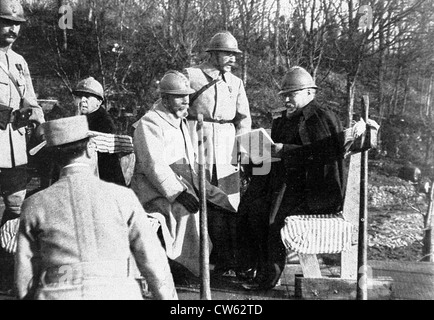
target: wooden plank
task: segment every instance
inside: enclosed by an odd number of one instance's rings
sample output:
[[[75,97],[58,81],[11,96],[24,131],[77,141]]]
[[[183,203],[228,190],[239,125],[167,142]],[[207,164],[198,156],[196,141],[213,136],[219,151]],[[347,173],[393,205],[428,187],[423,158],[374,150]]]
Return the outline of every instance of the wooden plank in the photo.
[[[321,273],[319,263],[316,255],[314,254],[304,254],[298,253],[300,262],[303,272],[304,277],[307,278],[321,278]]]
[[[361,153],[358,153],[351,156],[350,159],[344,203],[343,212],[344,219],[356,227],[355,234],[355,240],[350,249],[341,253],[341,277],[345,279],[357,279],[358,251],[357,240],[359,221],[360,197],[360,188],[361,166]]]
[[[393,278],[394,284],[392,299],[397,300],[434,300],[434,263],[403,261],[369,261],[369,265],[372,269],[373,276],[376,277],[388,276]]]
[[[424,219],[424,223],[425,233],[423,241],[423,261],[428,262],[434,262],[434,249],[433,251],[434,233],[432,232],[433,226],[433,220],[434,196],[434,182],[432,182],[430,189],[428,209]]]
[[[355,300],[357,293],[357,280],[348,279],[325,277],[316,279],[310,278],[305,278],[300,275],[296,275],[295,280],[295,288],[294,292],[297,299],[310,300]],[[392,296],[393,283],[393,279],[388,277],[370,279],[368,283],[368,300],[390,300]]]
[[[409,273],[425,274],[428,276],[434,276],[434,263],[421,262],[403,261],[385,261],[369,260],[368,265],[373,268],[374,272],[379,270],[390,271],[399,271]]]

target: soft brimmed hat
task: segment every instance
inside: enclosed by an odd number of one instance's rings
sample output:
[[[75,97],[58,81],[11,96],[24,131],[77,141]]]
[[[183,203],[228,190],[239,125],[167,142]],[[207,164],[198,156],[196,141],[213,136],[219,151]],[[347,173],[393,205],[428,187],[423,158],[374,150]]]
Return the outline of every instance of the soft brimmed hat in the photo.
[[[46,122],[41,125],[43,134],[46,142],[46,147],[51,147],[63,145],[74,142],[82,140],[89,137],[90,133],[88,124],[87,117],[83,115],[84,116],[74,116]]]

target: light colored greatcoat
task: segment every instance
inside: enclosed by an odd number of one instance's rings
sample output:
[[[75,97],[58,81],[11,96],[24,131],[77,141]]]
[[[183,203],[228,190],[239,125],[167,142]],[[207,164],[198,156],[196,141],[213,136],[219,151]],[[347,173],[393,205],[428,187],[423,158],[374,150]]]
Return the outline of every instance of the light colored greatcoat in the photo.
[[[188,129],[186,120],[177,119],[163,106],[160,99],[148,113],[143,116],[135,125],[134,140],[136,159],[136,165],[134,174],[132,178],[131,187],[136,193],[148,214],[159,220],[161,225],[167,254],[169,258],[182,264],[198,277],[199,273],[199,254],[200,250],[199,213],[190,214],[176,199],[184,190],[198,199],[198,194],[194,191],[199,189],[199,184],[197,172],[194,167],[195,161],[195,156]],[[207,188],[207,200],[232,212],[236,210],[229,202],[227,195],[217,188],[208,183]]]
[[[68,166],[62,170],[60,179],[50,187],[28,198],[24,203],[18,239],[18,248],[16,262],[16,282],[20,298],[41,299],[83,300],[104,299],[117,300],[142,299],[139,283],[134,278],[132,254],[138,267],[157,299],[166,299],[177,298],[166,255],[138,199],[130,189],[102,181],[94,175],[89,166]],[[46,279],[53,271],[59,273],[59,281],[54,283]]]
[[[13,168],[13,167],[27,164],[26,134],[26,128],[21,128],[17,130],[13,130],[10,123],[5,130],[0,130],[0,168]],[[36,97],[27,63],[22,56],[9,49],[6,53],[0,50],[0,60],[5,66],[9,68],[9,72],[14,76],[17,81],[20,90],[29,105],[33,107],[38,108]],[[6,72],[0,68],[0,104],[16,110],[20,108],[20,103],[21,97],[15,86]]]
[[[222,79],[202,93],[193,103],[190,109],[190,116],[196,120],[198,114],[204,114],[204,130],[207,172],[208,181],[218,180],[218,187],[228,194],[232,205],[238,208],[240,197],[240,185],[238,153],[235,136],[251,130],[251,119],[249,105],[244,86],[242,80],[231,73],[225,73]],[[184,72],[189,79],[192,89],[197,91],[210,82],[220,77],[220,71],[207,62],[197,67],[186,68]],[[190,130],[193,146],[197,149],[198,144],[197,127],[197,121],[189,121]],[[230,123],[207,122],[207,120],[220,121],[230,121]],[[212,177],[214,164],[216,164],[216,177]]]

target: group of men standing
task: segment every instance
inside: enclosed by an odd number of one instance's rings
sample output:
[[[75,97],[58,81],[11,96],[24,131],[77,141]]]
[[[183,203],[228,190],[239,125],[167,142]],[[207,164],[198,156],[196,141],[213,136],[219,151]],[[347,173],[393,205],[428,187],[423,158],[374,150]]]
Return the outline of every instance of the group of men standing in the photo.
[[[210,54],[208,61],[196,67],[186,68],[182,73],[178,71],[170,71],[165,74],[160,83],[161,98],[147,114],[135,124],[134,139],[136,157],[136,167],[131,186],[145,207],[162,225],[162,233],[168,256],[185,267],[195,275],[199,275],[200,236],[199,231],[199,185],[197,163],[198,146],[197,115],[202,113],[204,120],[203,127],[206,175],[209,222],[209,233],[212,245],[214,272],[222,274],[236,269],[236,214],[240,199],[240,161],[237,150],[236,135],[251,130],[251,119],[248,101],[242,81],[230,72],[240,51],[236,39],[228,32],[216,34],[211,40],[207,50]]]
[[[206,151],[206,197],[208,202],[209,236],[212,244],[211,259],[214,274],[220,276],[237,276],[251,283],[250,289],[269,289],[275,286],[284,266],[284,249],[277,233],[287,215],[340,211],[343,199],[342,168],[343,151],[339,133],[342,129],[340,122],[331,111],[312,102],[317,88],[311,76],[302,68],[292,68],[283,81],[281,94],[285,99],[286,111],[273,124],[273,156],[282,160],[273,164],[269,175],[254,177],[240,207],[240,174],[244,165],[249,163],[248,154],[239,152],[236,136],[251,131],[252,121],[244,83],[232,73],[239,50],[237,40],[228,32],[219,32],[211,39],[208,47],[209,59],[201,65],[179,71],[171,70],[165,73],[159,84],[161,97],[147,113],[135,124],[133,141],[136,161],[129,191],[114,156],[101,162],[89,137],[89,130],[112,133],[113,125],[102,105],[104,98],[103,87],[92,77],[79,83],[74,93],[75,103],[79,109],[79,116],[46,122],[41,118],[26,62],[10,48],[24,19],[21,5],[15,0],[0,0],[0,62],[8,67],[0,72],[0,102],[17,110],[24,109],[22,101],[28,102],[35,125],[40,125],[46,144],[46,149],[60,168],[59,180],[51,186],[28,198],[24,204],[18,238],[15,272],[18,297],[45,299],[138,298],[137,290],[129,291],[136,284],[132,280],[131,263],[136,266],[157,299],[177,299],[171,272],[177,264],[199,277],[199,181],[197,165],[198,139],[198,115],[203,115],[204,147]],[[0,128],[0,187],[6,206],[2,223],[20,216],[27,183],[25,132],[8,120],[4,128]],[[269,225],[268,220],[275,195],[283,183],[287,187],[284,201],[273,224]],[[93,176],[94,166],[98,167],[101,180]],[[14,87],[14,76],[20,86]]]

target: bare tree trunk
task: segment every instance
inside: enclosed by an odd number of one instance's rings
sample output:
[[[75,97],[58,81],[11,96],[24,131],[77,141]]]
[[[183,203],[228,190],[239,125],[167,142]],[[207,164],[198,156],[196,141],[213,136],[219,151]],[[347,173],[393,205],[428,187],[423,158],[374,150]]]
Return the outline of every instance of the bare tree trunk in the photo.
[[[261,35],[264,36],[265,34],[264,30],[265,30],[266,12],[267,4],[267,0],[263,0],[262,6],[261,21]],[[281,0],[276,0],[279,1]]]
[[[403,103],[401,111],[401,114],[404,115],[406,111],[407,107],[407,101],[409,92],[410,76],[407,76],[406,78],[404,94]]]
[[[432,136],[429,136],[427,139],[426,144],[426,148],[425,163],[428,164],[430,159],[431,159],[432,147]]]
[[[382,23],[379,24],[379,49],[378,72],[378,92],[379,112],[380,116],[379,123],[380,127],[383,119],[386,114],[387,105],[384,98],[384,84],[385,62],[384,41],[385,41],[383,32],[384,32]]]
[[[402,66],[400,66],[398,72],[398,74],[396,78],[394,91],[393,98],[392,115],[393,115],[397,114],[398,98],[399,84],[402,74]]]
[[[229,5],[227,1],[228,0],[222,0],[220,1],[221,5],[223,21],[223,29],[226,30],[228,29],[228,23],[229,9]]]
[[[63,43],[62,47],[63,51],[67,51],[68,47],[68,41],[67,28],[62,29]],[[68,4],[66,0],[58,0],[58,7],[59,9],[64,5]]]
[[[349,60],[351,64],[350,66],[346,68],[347,74],[347,86],[346,90],[347,98],[347,117],[345,125],[350,128],[353,118],[354,109],[355,89],[356,77],[357,73],[353,71],[354,67],[353,62],[354,60],[349,57]],[[355,26],[355,20],[353,15],[354,9],[354,4],[352,0],[348,0],[348,8],[349,14],[348,19],[349,29],[348,40],[349,44],[353,45],[354,39],[354,32],[358,32]]]
[[[428,86],[428,90],[426,102],[425,109],[425,114],[427,118],[430,118],[431,114],[431,102],[432,92],[433,86],[434,74],[431,74]]]
[[[245,50],[243,54],[242,72],[242,79],[245,86],[247,85],[247,73],[248,66],[247,68],[248,60],[248,52]]]
[[[94,22],[96,38],[97,45],[98,61],[101,77],[102,81],[102,85],[106,90],[106,78],[105,71],[103,63],[102,54],[101,42],[99,20],[100,16],[95,16]],[[108,109],[110,104],[107,98],[106,100],[106,106]]]
[[[385,62],[384,29],[383,23],[384,22],[380,21],[379,26],[379,50],[378,73],[378,91],[379,113],[380,117],[378,120],[379,125],[382,126],[383,121],[387,112],[387,108],[388,106],[385,100],[384,95],[384,89],[385,67]],[[382,130],[380,130],[377,137],[379,145],[381,146],[382,136]]]
[[[277,0],[277,4],[275,22],[275,70],[277,73],[280,63],[280,49],[279,51],[280,43],[280,25],[279,20],[280,22],[280,16],[281,4],[280,0]]]
[[[355,91],[355,87],[356,81],[355,77],[348,75],[347,78],[347,87],[346,91],[348,101],[347,102],[347,118],[344,125],[347,127],[350,127],[353,120],[354,109]]]
[[[167,21],[167,36],[170,40],[173,36],[173,26],[174,22],[173,15],[173,1],[175,0],[169,0],[167,6],[166,10],[167,14],[166,13]]]

